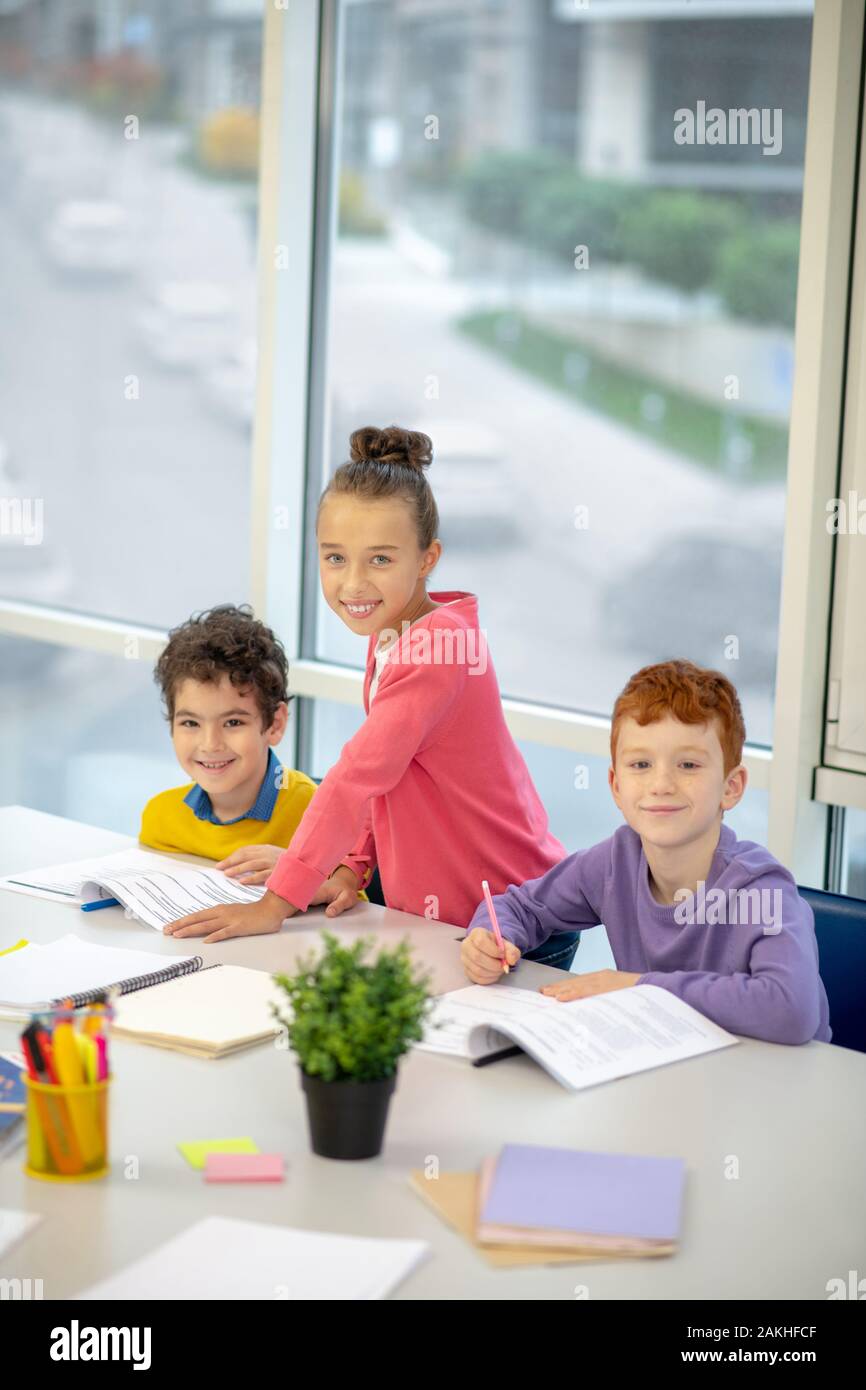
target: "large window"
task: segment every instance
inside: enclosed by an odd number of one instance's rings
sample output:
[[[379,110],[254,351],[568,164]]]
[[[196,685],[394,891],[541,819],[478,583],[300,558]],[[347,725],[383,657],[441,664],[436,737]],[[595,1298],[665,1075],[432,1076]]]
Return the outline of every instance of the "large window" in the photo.
[[[811,22],[803,6],[769,6],[758,20],[706,5],[689,21],[682,5],[652,6],[655,18],[603,22],[603,5],[584,7],[534,0],[421,6],[401,0],[343,3],[334,95],[336,234],[329,256],[328,309],[317,342],[327,341],[325,449],[313,459],[313,492],[346,456],[349,432],[360,424],[397,422],[430,433],[435,450],[430,479],[441,509],[444,552],[433,587],[475,590],[503,692],[517,698],[605,714],[630,673],[647,662],[678,654],[725,670],[741,691],[750,742],[771,744]],[[320,605],[314,654],[357,666],[364,656],[357,641]]]
[[[102,0],[45,0],[0,6],[0,256],[3,282],[0,328],[0,496],[3,500],[3,533],[0,537],[0,595],[167,627],[213,602],[248,598],[250,457],[255,368],[255,255],[262,6],[258,3],[180,5]]]
[[[174,759],[168,728],[152,678],[152,659],[131,659],[25,639],[0,638],[3,678],[0,688],[0,718],[5,731],[15,729],[15,738],[4,737],[3,757],[0,761],[0,805],[19,804],[130,834],[137,834],[144,803],[159,791],[187,780]]]
[[[253,0],[16,0],[0,5],[0,693],[4,710],[0,796],[129,830],[151,790],[179,781],[149,671],[166,629],[200,607],[248,598],[286,641],[298,703],[280,757],[322,775],[360,719],[362,647],[320,602],[310,521],[318,495],[357,425],[397,421],[431,433],[445,553],[434,586],[476,590],[510,721],[557,833],[570,849],[601,838],[616,822],[605,784],[606,718],[617,690],[639,664],[677,653],[722,668],[741,689],[748,724],[750,792],[731,820],[741,835],[764,841],[806,882],[862,891],[866,677],[860,633],[864,475],[866,180],[861,172],[863,7],[796,0],[591,0],[300,0],[285,7]],[[827,529],[832,501],[846,503],[846,528]]]

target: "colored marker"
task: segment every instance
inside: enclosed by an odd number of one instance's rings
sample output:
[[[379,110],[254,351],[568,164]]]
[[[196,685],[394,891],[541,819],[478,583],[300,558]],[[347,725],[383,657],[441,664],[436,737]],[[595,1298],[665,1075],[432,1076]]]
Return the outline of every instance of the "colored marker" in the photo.
[[[82,1030],[85,1035],[92,1036],[100,1034],[103,1029],[103,1025],[107,1018],[107,1010],[103,995],[99,1000],[95,1000],[90,1006],[82,1024]]]
[[[64,1174],[79,1173],[82,1166],[81,1157],[74,1134],[68,1123],[66,1107],[59,1098],[49,1098],[47,1094],[36,1092],[34,1097],[42,1129],[58,1171]],[[44,1084],[56,1083],[57,1079],[51,1060],[45,1048],[45,1033],[32,1024],[22,1036],[21,1043],[31,1077]]]
[[[108,897],[108,898],[87,902],[81,904],[81,910],[87,912],[115,906],[121,906],[120,902],[116,898]]]
[[[91,1085],[98,1080],[98,1054],[94,1037],[77,1032],[75,1039],[86,1082]]]
[[[65,1088],[78,1088],[88,1083],[76,1041],[77,1035],[71,1022],[63,1021],[54,1028],[52,1054],[55,1068],[61,1085]],[[87,1101],[76,1095],[68,1095],[66,1099],[74,1133],[77,1139],[85,1165],[93,1163],[100,1151],[101,1138],[92,1111]]]

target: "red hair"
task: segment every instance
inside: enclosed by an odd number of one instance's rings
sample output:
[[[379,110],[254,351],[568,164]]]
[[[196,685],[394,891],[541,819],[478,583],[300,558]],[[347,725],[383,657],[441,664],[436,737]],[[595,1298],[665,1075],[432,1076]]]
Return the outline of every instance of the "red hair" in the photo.
[[[723,754],[725,775],[741,762],[746,731],[739,699],[734,685],[718,671],[702,668],[686,660],[671,660],[642,668],[631,677],[615,702],[611,730],[611,761],[615,764],[616,746],[622,719],[631,717],[642,726],[658,721],[669,715],[683,723],[691,725],[715,724]]]

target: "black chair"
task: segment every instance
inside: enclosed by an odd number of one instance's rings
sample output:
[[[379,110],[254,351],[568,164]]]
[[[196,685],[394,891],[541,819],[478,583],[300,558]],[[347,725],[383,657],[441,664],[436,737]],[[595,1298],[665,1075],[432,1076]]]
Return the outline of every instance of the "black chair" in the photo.
[[[828,997],[832,1043],[866,1053],[866,900],[801,887],[797,890],[813,910],[818,945],[820,974]]]
[[[382,906],[386,906],[384,897],[378,867],[373,872],[370,882],[365,889],[368,899],[372,902]]]

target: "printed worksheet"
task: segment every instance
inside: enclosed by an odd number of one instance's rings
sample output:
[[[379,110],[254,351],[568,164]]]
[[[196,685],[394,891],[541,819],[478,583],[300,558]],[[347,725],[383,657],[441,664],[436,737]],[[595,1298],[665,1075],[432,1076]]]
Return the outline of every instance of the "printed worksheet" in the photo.
[[[169,855],[134,848],[108,855],[10,875],[0,879],[0,887],[79,906],[83,903],[114,899],[138,920],[158,930],[187,915],[215,905],[257,902],[266,891],[264,887],[243,884],[210,867],[199,867]]]
[[[576,1090],[733,1045],[738,1040],[666,990],[653,986],[638,986],[564,1003],[535,991],[495,985],[469,987],[443,995],[436,1002],[426,1024],[421,1049],[477,1060],[513,1042],[522,1048],[568,1089]]]
[[[0,877],[0,888],[46,898],[78,904],[82,902],[81,887],[93,875],[103,872],[115,873],[123,871],[145,872],[150,869],[161,870],[174,861],[172,857],[139,848],[131,848],[110,854],[12,874]]]
[[[116,873],[101,872],[98,878],[91,878],[81,886],[85,900],[94,900],[102,896],[113,897],[137,919],[158,930],[190,914],[218,905],[257,902],[266,891],[265,886],[247,886],[214,869],[179,865],[171,869],[149,870],[145,872],[123,871]]]

